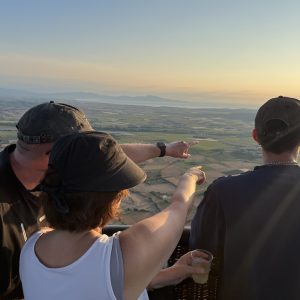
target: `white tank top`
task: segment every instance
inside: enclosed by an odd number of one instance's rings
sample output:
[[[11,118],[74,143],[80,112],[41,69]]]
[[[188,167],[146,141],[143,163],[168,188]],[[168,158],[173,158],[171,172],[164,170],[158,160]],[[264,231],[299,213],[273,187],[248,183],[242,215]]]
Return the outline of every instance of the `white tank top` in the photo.
[[[59,268],[49,268],[40,262],[36,255],[34,250],[36,242],[43,232],[39,231],[31,236],[22,249],[20,259],[20,275],[25,299],[30,300],[93,300],[97,299],[110,300],[120,300],[115,297],[111,284],[110,261],[112,248],[114,237],[109,237],[105,235],[101,235],[82,256],[71,264],[67,266]],[[145,290],[138,300],[144,300],[149,299]]]

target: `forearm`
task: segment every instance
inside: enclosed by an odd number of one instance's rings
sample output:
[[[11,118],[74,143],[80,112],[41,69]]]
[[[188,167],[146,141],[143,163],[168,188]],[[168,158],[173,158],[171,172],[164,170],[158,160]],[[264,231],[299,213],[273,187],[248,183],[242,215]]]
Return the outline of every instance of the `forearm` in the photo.
[[[164,287],[169,285],[173,285],[177,284],[178,280],[181,281],[181,276],[177,273],[175,268],[171,267],[160,270],[158,273],[151,281],[147,288],[150,290],[159,288]]]
[[[190,173],[185,173],[180,179],[177,187],[171,199],[170,205],[162,211],[137,223],[121,234],[121,238],[127,236],[127,238],[134,237],[130,243],[134,244],[136,248],[140,249],[145,248],[145,252],[141,251],[141,253],[145,253],[149,250],[147,245],[151,244],[156,251],[160,255],[165,247],[171,251],[176,245],[180,237],[185,224],[187,215],[189,210],[192,205],[198,176]],[[161,258],[166,260],[169,256]]]
[[[160,154],[160,149],[154,144],[121,144],[121,146],[123,150],[130,159],[137,163],[145,161],[152,158],[158,157]]]
[[[170,205],[165,209],[159,213],[149,218],[143,220],[138,223],[139,225],[144,227],[145,232],[141,235],[142,244],[149,244],[149,239],[153,238],[153,241],[159,238],[163,241],[170,239],[171,241],[170,232],[173,236],[177,234],[179,238],[183,228],[185,224],[187,215],[190,208],[192,206],[194,193],[196,188],[197,176],[190,174],[184,174],[180,179],[177,187],[171,199]],[[159,233],[154,234],[152,233],[159,231]],[[175,245],[178,243],[175,241]]]
[[[161,156],[167,156],[184,159],[190,157],[190,155],[188,152],[189,148],[198,143],[194,141],[187,143],[183,141],[178,141],[169,143],[166,144],[162,143],[152,144],[122,144],[121,146],[126,155],[132,159],[133,161],[137,163]]]
[[[192,203],[193,196],[195,192],[196,188],[195,184],[197,180],[197,176],[190,174],[184,174],[180,179],[178,183],[177,187],[171,199],[171,202],[174,203],[178,202],[180,203],[184,203],[186,204],[188,209],[189,209]]]

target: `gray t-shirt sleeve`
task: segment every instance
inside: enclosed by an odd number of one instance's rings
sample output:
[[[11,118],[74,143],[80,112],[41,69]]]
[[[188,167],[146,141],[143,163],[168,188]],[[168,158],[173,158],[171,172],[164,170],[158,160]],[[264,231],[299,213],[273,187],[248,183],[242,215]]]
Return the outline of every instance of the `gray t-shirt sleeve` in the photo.
[[[112,288],[116,297],[116,299],[121,300],[123,300],[124,280],[124,275],[123,262],[119,239],[119,233],[115,233],[117,234],[114,234],[112,250],[111,254],[110,269],[111,280]]]

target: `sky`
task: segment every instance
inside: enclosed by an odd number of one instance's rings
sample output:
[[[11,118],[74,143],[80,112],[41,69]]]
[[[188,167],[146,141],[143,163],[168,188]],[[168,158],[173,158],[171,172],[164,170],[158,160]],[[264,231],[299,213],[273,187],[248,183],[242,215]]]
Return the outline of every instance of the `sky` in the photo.
[[[300,98],[300,1],[294,0],[123,0],[1,0],[0,8],[0,87],[52,92],[59,91],[75,91],[92,92],[110,95],[153,95],[181,100],[239,105],[259,105],[268,99],[279,95],[283,95]]]

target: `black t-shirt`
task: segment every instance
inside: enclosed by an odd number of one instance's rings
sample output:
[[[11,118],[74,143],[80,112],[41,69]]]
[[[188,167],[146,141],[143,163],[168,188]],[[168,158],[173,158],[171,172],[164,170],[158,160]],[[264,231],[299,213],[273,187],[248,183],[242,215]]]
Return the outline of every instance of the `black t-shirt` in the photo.
[[[46,225],[45,219],[41,209],[41,205],[36,196],[25,189],[14,173],[10,165],[9,158],[9,154],[15,149],[15,145],[10,145],[3,150],[0,154],[0,243],[0,299],[11,299],[23,297],[19,275],[19,259],[21,248],[24,244],[27,236],[28,239],[30,235],[41,227]]]
[[[256,168],[252,171],[235,176],[223,177],[218,179],[209,186],[192,222],[190,244],[191,248],[202,248],[212,251],[220,261],[221,286],[218,299],[235,300],[263,300],[267,299],[278,300],[286,299],[293,300],[300,299],[299,281],[300,277],[300,262],[299,258],[300,248],[300,167],[296,165],[265,165]]]

